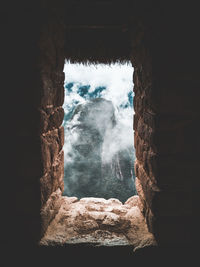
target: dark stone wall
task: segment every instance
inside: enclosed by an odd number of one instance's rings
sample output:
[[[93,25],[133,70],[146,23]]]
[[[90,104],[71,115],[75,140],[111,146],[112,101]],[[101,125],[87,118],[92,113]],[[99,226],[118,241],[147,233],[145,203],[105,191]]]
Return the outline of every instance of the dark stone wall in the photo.
[[[199,117],[200,79],[197,73],[199,61],[198,42],[196,34],[197,26],[197,14],[192,7],[184,6],[166,5],[147,10],[142,19],[139,28],[132,32],[132,53],[131,57],[134,68],[134,89],[135,95],[134,102],[135,114],[134,121],[136,157],[135,170],[137,178],[136,186],[143,205],[142,209],[150,231],[154,233],[160,245],[169,246],[194,246],[197,238],[199,216],[198,212],[199,194],[200,157],[199,152],[200,147],[198,123]]]
[[[136,5],[130,20],[131,60],[134,66],[135,117],[134,122],[136,155],[137,159],[135,166],[137,190],[141,200],[141,208],[145,216],[150,231],[155,234],[159,244],[171,246],[192,246],[198,233],[199,203],[200,144],[198,124],[200,116],[199,104],[200,94],[199,56],[198,29],[198,14],[194,6],[179,6],[166,4],[161,5],[149,6]],[[2,217],[2,238],[4,245],[18,247],[22,244],[28,245],[37,243],[43,233],[59,207],[59,198],[63,189],[63,155],[62,148],[64,140],[62,125],[64,92],[63,84],[64,80],[63,68],[64,62],[64,26],[62,22],[63,11],[62,2],[47,1],[15,3],[10,8],[9,4],[1,9],[1,45],[0,54],[2,68],[1,91],[1,98],[3,102],[1,106],[1,138],[2,142],[1,153],[3,155],[1,187]]]
[[[64,75],[63,71],[64,61],[63,49],[64,43],[64,37],[62,19],[62,10],[58,2],[56,7],[52,8],[50,0],[46,5],[45,1],[33,1],[28,3],[21,2],[3,7],[1,11],[1,18],[3,22],[1,49],[1,61],[3,72],[3,79],[1,84],[6,108],[3,104],[3,119],[4,131],[1,131],[1,140],[3,140],[3,152],[4,158],[2,184],[2,203],[4,203],[3,221],[4,229],[2,238],[5,244],[16,246],[22,244],[26,246],[37,243],[46,227],[43,220],[47,225],[56,212],[50,204],[51,212],[40,211],[52,193],[56,191],[61,193],[63,189],[63,153],[62,148],[64,140],[64,134],[62,124],[64,113],[62,107],[64,99]]]

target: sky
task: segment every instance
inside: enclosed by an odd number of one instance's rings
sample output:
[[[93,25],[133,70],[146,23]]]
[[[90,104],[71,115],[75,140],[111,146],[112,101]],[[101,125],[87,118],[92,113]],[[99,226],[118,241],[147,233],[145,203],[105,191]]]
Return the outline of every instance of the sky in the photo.
[[[115,64],[107,65],[103,64],[93,65],[71,64],[67,61],[64,67],[65,77],[65,83],[73,82],[78,84],[76,86],[83,85],[90,85],[89,91],[93,92],[97,86],[104,86],[108,89],[102,92],[101,96],[108,100],[112,100],[114,105],[118,106],[127,102],[128,94],[130,92],[132,92],[133,86],[132,78],[133,76],[133,67],[129,64],[119,65],[121,64]],[[64,101],[69,101],[73,98],[82,101],[81,97],[77,95],[75,87],[73,91],[69,100]]]

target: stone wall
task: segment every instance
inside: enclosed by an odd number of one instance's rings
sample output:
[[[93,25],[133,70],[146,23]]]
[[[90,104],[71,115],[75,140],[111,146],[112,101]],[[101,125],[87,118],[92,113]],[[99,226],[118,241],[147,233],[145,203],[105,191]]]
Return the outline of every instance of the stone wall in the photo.
[[[200,80],[195,73],[195,65],[198,69],[198,63],[195,59],[195,51],[197,43],[195,37],[195,20],[185,21],[186,9],[182,9],[182,14],[178,13],[175,5],[172,9],[160,9],[158,13],[145,14],[139,29],[132,32],[132,62],[134,66],[134,107],[135,111],[134,122],[134,135],[136,154],[135,170],[136,174],[136,187],[142,203],[142,210],[145,216],[149,229],[155,236],[160,244],[166,246],[193,246],[198,224],[199,180],[200,167],[199,162],[199,151],[200,147],[199,134],[197,127],[197,118],[199,118],[199,90]]]
[[[64,74],[63,70],[64,66],[64,25],[62,19],[62,10],[57,5],[58,11],[54,7],[51,11],[51,5],[48,4],[46,8],[48,7],[47,21],[43,25],[39,41],[39,73],[41,84],[41,100],[39,109],[40,123],[40,131],[39,135],[41,148],[42,174],[40,178],[41,204],[41,212],[42,234],[44,233],[49,223],[53,219],[59,208],[61,203],[60,197],[64,188],[64,153],[62,149],[64,142],[64,129],[62,125],[64,115],[64,111],[62,107],[64,100]]]
[[[63,71],[64,63],[63,47],[64,43],[64,37],[62,19],[62,9],[57,2],[56,8],[51,8],[51,0],[46,5],[44,0],[25,4],[23,1],[11,7],[9,5],[2,10],[1,18],[4,24],[2,31],[1,54],[1,61],[3,68],[2,82],[4,90],[2,98],[8,103],[2,112],[4,118],[1,123],[6,129],[0,133],[4,144],[2,152],[4,156],[2,187],[3,189],[1,195],[4,206],[3,235],[4,244],[20,247],[21,244],[26,246],[36,244],[45,230],[46,225],[53,217],[59,206],[59,201],[50,203],[44,208],[45,203],[52,194],[51,199],[58,200],[63,188],[63,153],[62,148],[64,140],[64,134],[62,124],[64,113],[62,107],[64,99],[64,75]]]
[[[132,50],[131,59],[134,66],[134,87],[135,97],[134,101],[135,113],[134,123],[136,156],[137,160],[135,165],[137,190],[140,198],[140,206],[145,216],[150,231],[154,233],[160,244],[172,246],[177,245],[193,245],[198,227],[199,211],[199,199],[200,147],[198,123],[200,116],[199,108],[200,90],[200,82],[198,69],[199,43],[195,38],[198,34],[198,14],[192,13],[188,7],[181,3],[181,10],[173,4],[173,8],[167,3],[159,10],[159,5],[151,10],[140,8],[133,10],[134,14],[130,19],[131,41]],[[64,140],[62,125],[64,92],[63,84],[64,78],[63,70],[64,60],[64,27],[62,21],[63,7],[59,5],[63,1],[39,1],[22,3],[12,3],[12,8],[8,5],[0,10],[2,23],[1,34],[1,61],[3,72],[1,81],[3,105],[1,106],[3,115],[1,121],[2,130],[0,134],[3,145],[0,150],[3,157],[1,187],[1,198],[3,205],[2,216],[3,230],[2,239],[5,246],[12,244],[15,248],[21,244],[35,244],[40,239],[48,224],[52,220],[60,205],[60,198],[63,188],[63,155],[62,148]]]

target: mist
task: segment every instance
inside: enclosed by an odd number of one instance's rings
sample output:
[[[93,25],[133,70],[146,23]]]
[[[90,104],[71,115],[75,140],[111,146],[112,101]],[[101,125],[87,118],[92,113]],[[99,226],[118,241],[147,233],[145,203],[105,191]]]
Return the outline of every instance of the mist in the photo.
[[[109,198],[114,197],[124,201],[132,195],[136,194],[134,182],[134,162],[135,158],[133,132],[133,99],[134,95],[132,78],[133,74],[133,68],[130,63],[122,65],[118,64],[105,65],[103,64],[86,66],[81,64],[71,64],[67,61],[64,68],[65,76],[65,99],[63,107],[65,112],[63,124],[65,133],[64,155],[65,173],[64,179],[65,185],[64,194],[70,196],[84,197],[88,196]]]

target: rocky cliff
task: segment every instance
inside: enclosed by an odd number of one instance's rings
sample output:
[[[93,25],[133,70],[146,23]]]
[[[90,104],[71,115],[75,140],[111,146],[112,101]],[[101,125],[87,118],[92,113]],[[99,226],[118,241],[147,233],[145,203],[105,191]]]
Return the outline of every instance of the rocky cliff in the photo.
[[[64,194],[68,196],[75,196],[79,198],[86,197],[91,197],[117,198],[123,202],[136,193],[134,186],[134,172],[133,168],[134,154],[133,147],[121,147],[118,138],[119,131],[118,133],[119,124],[116,118],[114,106],[111,101],[106,100],[102,98],[97,98],[78,105],[75,109],[71,118],[66,125],[66,130],[65,130],[67,142],[65,149],[65,187]]]

